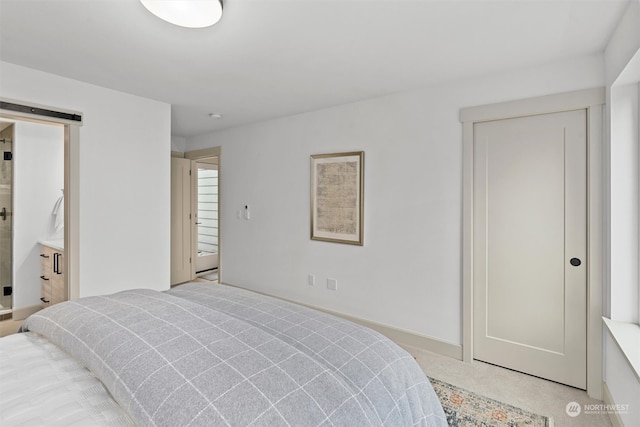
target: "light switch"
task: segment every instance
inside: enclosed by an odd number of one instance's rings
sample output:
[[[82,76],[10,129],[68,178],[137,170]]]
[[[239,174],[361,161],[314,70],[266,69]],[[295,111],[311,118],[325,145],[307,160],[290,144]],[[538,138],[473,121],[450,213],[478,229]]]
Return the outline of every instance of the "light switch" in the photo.
[[[331,290],[337,290],[337,279],[328,278],[327,281],[327,288]]]
[[[316,279],[314,275],[313,274],[309,274],[308,277],[308,285],[311,286],[315,286],[316,282]]]

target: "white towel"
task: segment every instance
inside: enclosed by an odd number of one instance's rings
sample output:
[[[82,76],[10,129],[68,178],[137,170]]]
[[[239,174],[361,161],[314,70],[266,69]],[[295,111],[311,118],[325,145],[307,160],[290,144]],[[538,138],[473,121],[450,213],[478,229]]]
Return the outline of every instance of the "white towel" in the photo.
[[[64,190],[63,190],[63,195],[59,197],[54,206],[52,213],[54,217],[54,226],[56,232],[62,230],[64,226]]]

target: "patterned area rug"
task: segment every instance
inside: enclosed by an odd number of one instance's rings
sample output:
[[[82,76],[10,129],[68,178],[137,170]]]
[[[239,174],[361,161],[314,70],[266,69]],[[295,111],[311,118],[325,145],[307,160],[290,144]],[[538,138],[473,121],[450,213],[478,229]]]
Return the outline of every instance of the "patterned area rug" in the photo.
[[[499,426],[520,427],[524,426],[539,427],[552,427],[554,422],[547,417],[533,413],[474,393],[435,379],[429,378],[441,401],[450,427],[480,427]]]

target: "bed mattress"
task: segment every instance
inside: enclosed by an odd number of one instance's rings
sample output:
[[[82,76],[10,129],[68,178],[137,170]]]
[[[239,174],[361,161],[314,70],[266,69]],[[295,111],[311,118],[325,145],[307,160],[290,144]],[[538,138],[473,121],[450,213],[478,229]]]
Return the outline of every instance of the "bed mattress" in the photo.
[[[112,426],[119,427],[134,426],[133,422],[112,398],[101,382],[69,355],[43,337],[32,332],[9,335],[0,340],[0,425],[7,427],[12,426]]]

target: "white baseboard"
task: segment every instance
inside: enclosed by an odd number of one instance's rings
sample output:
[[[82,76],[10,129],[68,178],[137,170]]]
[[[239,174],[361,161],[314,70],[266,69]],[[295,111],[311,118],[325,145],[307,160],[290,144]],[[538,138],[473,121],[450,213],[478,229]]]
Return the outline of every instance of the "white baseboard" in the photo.
[[[440,355],[453,358],[457,360],[462,360],[462,346],[443,341],[435,338],[422,335],[393,327],[335,312],[316,307],[311,307],[318,310],[326,312],[362,325],[374,330],[386,336],[395,342],[401,344],[432,352]]]
[[[604,404],[609,405],[614,405],[615,403],[607,386],[606,382],[603,382],[602,385],[603,396],[603,400]],[[613,411],[608,413],[610,419],[613,427],[625,427],[618,413]]]
[[[248,289],[228,283],[222,283],[226,285],[247,290],[310,308],[348,320],[374,330],[386,336],[393,341],[399,344],[406,345],[458,360],[462,360],[462,346],[451,343],[409,331],[367,320],[308,304],[295,301],[261,292]]]
[[[42,309],[43,308],[39,305],[33,305],[35,306],[30,306],[18,308],[14,308],[12,311],[12,316],[13,320],[22,320]]]

